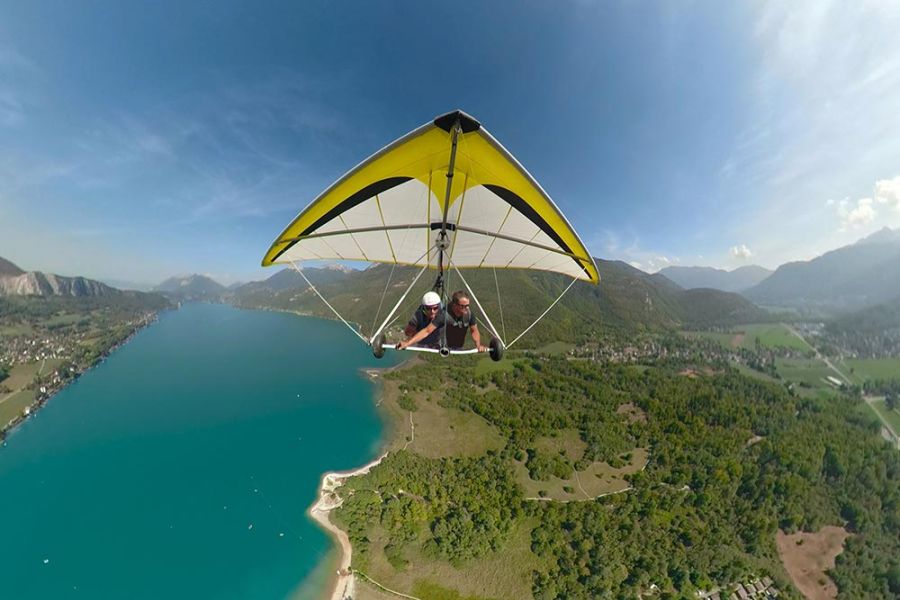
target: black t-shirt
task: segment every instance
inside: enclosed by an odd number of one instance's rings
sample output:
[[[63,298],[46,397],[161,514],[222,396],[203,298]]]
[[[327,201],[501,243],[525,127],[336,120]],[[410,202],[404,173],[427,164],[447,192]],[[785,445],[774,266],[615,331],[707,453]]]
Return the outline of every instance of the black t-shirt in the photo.
[[[462,348],[465,343],[466,333],[472,325],[478,324],[476,318],[472,310],[466,311],[460,318],[453,314],[452,307],[446,311],[446,320],[445,318],[447,346],[452,349],[457,349]]]
[[[416,332],[423,330],[431,323],[435,324],[436,329],[430,334],[416,344],[418,346],[439,348],[441,344],[442,331],[445,326],[445,315],[444,310],[439,310],[433,321],[430,318],[430,314],[425,310],[424,306],[420,306],[416,311],[413,317],[409,320],[408,324],[415,328]]]

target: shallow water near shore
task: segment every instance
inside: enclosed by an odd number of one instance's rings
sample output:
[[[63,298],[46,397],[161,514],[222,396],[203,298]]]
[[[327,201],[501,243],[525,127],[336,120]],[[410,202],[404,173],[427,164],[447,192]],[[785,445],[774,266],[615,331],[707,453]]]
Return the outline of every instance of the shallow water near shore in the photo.
[[[273,312],[245,311],[222,305],[190,304],[167,314],[51,400],[38,414],[13,431],[0,451],[0,503],[4,543],[0,545],[0,571],[4,598],[55,598],[320,598],[329,582],[320,565],[332,555],[332,541],[304,513],[314,500],[322,472],[355,468],[374,458],[383,429],[372,399],[375,386],[358,372],[361,367],[390,367],[391,353],[380,362],[340,323]]]

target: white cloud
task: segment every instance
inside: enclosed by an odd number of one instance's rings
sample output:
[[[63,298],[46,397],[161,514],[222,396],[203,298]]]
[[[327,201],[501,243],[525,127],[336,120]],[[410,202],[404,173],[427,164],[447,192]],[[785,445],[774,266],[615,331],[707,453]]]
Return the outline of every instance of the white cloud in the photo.
[[[875,221],[876,212],[873,206],[873,200],[870,198],[862,198],[857,201],[855,206],[847,199],[843,200],[839,203],[837,211],[841,221],[841,227],[840,231],[846,231],[849,229],[857,229]]]
[[[900,212],[900,175],[891,179],[877,181],[875,187],[875,201],[880,204],[885,204],[890,208]]]
[[[744,244],[739,245],[730,248],[730,253],[732,257],[737,259],[746,260],[752,257],[753,255],[752,251]]]

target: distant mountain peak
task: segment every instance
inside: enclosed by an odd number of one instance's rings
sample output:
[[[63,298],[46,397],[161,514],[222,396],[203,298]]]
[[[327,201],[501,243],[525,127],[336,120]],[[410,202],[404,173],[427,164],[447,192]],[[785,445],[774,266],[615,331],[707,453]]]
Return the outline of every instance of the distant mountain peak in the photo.
[[[17,275],[6,275],[0,276],[0,296],[72,296],[76,297],[93,296],[111,296],[121,294],[121,291],[97,281],[78,276],[74,277],[68,277],[34,271],[36,272],[22,272]]]
[[[194,300],[208,300],[217,299],[227,288],[208,276],[199,274],[190,274],[172,277],[155,286],[153,291],[165,293],[185,299]]]
[[[900,229],[894,230],[886,226],[855,243],[858,245],[871,244],[896,243],[900,243]]]
[[[12,262],[0,257],[0,277],[19,276],[25,273],[25,272]]]

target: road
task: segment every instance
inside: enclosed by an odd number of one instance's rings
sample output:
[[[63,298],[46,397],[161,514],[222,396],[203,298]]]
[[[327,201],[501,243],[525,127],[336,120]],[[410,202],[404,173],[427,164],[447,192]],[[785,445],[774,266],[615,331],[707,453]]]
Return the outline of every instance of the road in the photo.
[[[792,334],[801,340],[814,351],[816,357],[823,362],[843,380],[846,384],[850,384],[851,380],[832,363],[829,358],[821,354],[816,347],[811,344],[794,328],[786,323],[781,324],[788,329]]]

